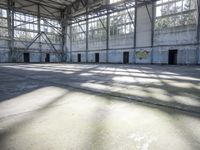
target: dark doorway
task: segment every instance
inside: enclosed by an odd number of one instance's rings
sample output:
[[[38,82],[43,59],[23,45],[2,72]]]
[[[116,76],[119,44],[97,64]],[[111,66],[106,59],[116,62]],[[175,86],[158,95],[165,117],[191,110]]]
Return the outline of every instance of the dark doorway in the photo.
[[[95,53],[95,63],[99,63],[99,53]]]
[[[129,62],[129,52],[123,52],[123,62],[124,64],[128,64]]]
[[[81,62],[81,54],[78,54],[78,62]]]
[[[30,54],[28,53],[24,53],[24,61],[25,63],[29,63],[30,61]]]
[[[50,61],[50,54],[46,54],[45,61],[47,63],[51,62]]]
[[[172,65],[176,65],[177,63],[177,50],[169,50],[168,59],[168,64]]]

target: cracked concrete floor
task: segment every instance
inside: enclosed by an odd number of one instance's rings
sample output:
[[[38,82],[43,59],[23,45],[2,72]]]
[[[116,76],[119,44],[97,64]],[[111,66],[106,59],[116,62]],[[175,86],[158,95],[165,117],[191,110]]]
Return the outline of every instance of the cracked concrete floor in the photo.
[[[132,65],[98,65],[64,64],[0,64],[0,149],[5,150],[39,150],[43,149],[54,150],[124,150],[158,150],[163,149],[200,150],[200,67],[196,66],[162,66],[140,65],[136,66]]]

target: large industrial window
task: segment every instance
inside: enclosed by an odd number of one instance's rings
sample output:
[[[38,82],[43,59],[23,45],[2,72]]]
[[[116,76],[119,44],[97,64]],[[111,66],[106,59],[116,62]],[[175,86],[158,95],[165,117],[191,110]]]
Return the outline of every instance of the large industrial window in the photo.
[[[22,13],[20,13],[16,12],[14,15],[14,37],[16,40],[23,41],[30,41],[37,35],[38,29],[38,21],[37,17],[30,15]]]
[[[38,33],[38,20],[37,16],[33,16],[28,14],[18,13],[18,12],[14,14],[14,26],[15,30],[14,35],[16,40],[25,41],[31,41]],[[40,23],[41,25],[41,31],[46,33],[47,37],[48,36],[52,43],[59,43],[60,41],[61,28],[58,22],[57,21],[44,18],[42,18]],[[41,37],[42,42],[44,41],[43,37],[42,39]]]
[[[196,10],[196,0],[160,0],[156,2],[156,15],[155,28],[158,29],[169,27],[182,26],[188,25],[192,25],[196,24],[197,17]]]
[[[100,40],[102,39],[106,39],[106,16],[101,16],[103,17],[99,17],[92,19],[89,20],[89,38],[92,39],[96,39]]]
[[[81,21],[81,22],[77,20],[76,20],[72,22],[71,31],[72,29],[71,33],[73,34],[71,34],[72,38],[71,36],[72,40],[72,49],[76,51],[79,50],[85,50],[86,48],[86,21]]]
[[[124,0],[110,0],[110,2],[109,0],[110,4],[116,3]]]
[[[128,9],[123,11],[114,13],[110,15],[110,35],[112,36],[132,33],[134,32],[134,9],[132,8],[133,9]]]
[[[128,34],[133,32],[134,30],[134,10],[133,8],[131,9],[120,12],[111,14],[110,19],[110,34],[111,36],[121,34]],[[128,13],[130,13],[130,17],[129,15]],[[128,11],[130,12],[127,12]]]
[[[45,32],[45,33],[51,42],[55,44],[59,44],[61,41],[61,26],[58,21],[45,18],[42,18],[41,21],[41,31],[44,32]],[[45,42],[43,38],[42,40],[44,42]]]
[[[113,13],[110,16],[110,47],[133,47],[134,29],[134,20],[135,22],[134,15],[134,8],[130,8],[119,12]]]
[[[7,15],[7,11],[4,9],[0,9],[0,37],[3,38],[7,38],[8,36],[8,30]]]
[[[94,49],[105,49],[106,47],[106,38],[107,26],[106,24],[107,16],[103,16],[99,17],[95,16],[88,16],[91,17],[95,17],[97,18],[89,19],[89,30],[88,28],[89,36],[89,48],[93,50]]]

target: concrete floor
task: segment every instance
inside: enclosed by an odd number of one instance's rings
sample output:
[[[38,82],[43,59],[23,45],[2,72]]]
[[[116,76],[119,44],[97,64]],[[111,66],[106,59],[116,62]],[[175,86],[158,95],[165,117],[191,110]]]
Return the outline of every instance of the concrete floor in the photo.
[[[108,150],[175,150],[200,150],[200,66],[177,66],[127,65],[91,65],[67,64],[0,64],[0,149],[5,150]]]

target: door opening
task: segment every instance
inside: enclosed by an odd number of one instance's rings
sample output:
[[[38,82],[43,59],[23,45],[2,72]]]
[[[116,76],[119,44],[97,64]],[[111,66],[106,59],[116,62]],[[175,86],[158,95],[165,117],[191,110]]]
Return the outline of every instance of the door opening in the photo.
[[[168,57],[168,64],[172,65],[176,65],[177,63],[177,50],[169,50]]]
[[[79,54],[77,55],[78,59],[78,62],[81,62],[81,54]]]
[[[28,53],[24,53],[24,61],[25,63],[29,63],[30,61],[30,54]]]
[[[95,63],[99,63],[99,53],[95,53]]]
[[[46,54],[45,61],[47,63],[51,62],[50,61],[50,54]]]
[[[123,52],[123,62],[124,64],[128,64],[129,62],[129,52]]]

